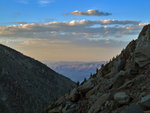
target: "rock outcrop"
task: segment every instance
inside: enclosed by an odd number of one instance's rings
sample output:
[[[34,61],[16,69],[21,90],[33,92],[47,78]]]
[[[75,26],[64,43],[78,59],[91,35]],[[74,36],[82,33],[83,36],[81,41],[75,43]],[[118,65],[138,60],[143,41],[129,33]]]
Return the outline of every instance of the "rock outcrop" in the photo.
[[[74,90],[62,97],[61,97],[60,101],[58,100],[49,106],[49,107],[44,113],[150,113],[150,25],[146,25],[141,32],[137,40],[133,40],[127,45],[126,49],[122,50],[121,54],[111,60],[110,62],[103,66],[101,68],[98,72],[90,77],[89,80],[85,81],[75,88]],[[76,101],[72,101],[72,97],[74,100]],[[55,108],[57,111],[54,112]]]
[[[69,79],[61,75],[60,75],[49,68],[45,65],[41,63],[18,52],[10,48],[3,45],[0,45],[0,113],[40,113],[52,102],[57,98],[63,95],[73,87],[75,86],[75,83]]]
[[[141,67],[142,67],[150,63],[150,26],[145,26],[139,36],[138,39],[135,50],[135,62]]]

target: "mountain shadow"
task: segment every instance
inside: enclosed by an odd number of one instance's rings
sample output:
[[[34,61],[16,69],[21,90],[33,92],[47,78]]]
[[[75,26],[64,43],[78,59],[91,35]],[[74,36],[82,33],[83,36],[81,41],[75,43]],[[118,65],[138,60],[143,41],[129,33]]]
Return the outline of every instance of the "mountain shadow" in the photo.
[[[61,75],[50,69],[50,68],[43,64],[38,61],[24,55],[10,48],[3,45],[0,45],[0,113],[41,113],[43,109],[44,109],[52,102],[57,98],[63,95],[75,86],[75,83],[69,79]]]

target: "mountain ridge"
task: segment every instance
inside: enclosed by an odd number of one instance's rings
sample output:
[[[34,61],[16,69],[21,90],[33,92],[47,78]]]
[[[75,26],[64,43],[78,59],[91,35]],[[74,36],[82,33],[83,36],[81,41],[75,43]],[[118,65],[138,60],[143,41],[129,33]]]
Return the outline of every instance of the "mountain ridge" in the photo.
[[[57,98],[64,94],[68,91],[73,87],[75,86],[75,83],[69,79],[57,73],[48,67],[44,64],[40,63],[40,62],[22,54],[11,48],[3,45],[0,45],[0,112],[3,113],[40,113],[45,108],[53,101]],[[65,89],[63,88],[66,87]]]
[[[93,75],[87,80],[80,84],[75,88],[64,96],[60,98],[52,104],[49,107],[49,108],[42,113],[146,113],[150,112],[150,75],[150,24],[145,26],[144,27],[140,33],[138,39],[132,41],[128,44],[126,48],[121,51],[120,55],[118,55],[109,62],[101,67],[101,68],[97,73]]]

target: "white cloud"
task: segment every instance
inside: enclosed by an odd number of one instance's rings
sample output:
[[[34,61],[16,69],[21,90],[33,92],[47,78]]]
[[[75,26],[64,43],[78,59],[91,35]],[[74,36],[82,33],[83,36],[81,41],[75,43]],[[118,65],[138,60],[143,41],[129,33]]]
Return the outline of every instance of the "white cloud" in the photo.
[[[138,21],[124,20],[97,20],[93,21],[85,20],[81,20],[77,21],[73,20],[74,21],[60,22],[51,22],[42,24],[40,23],[35,23],[15,25],[5,26],[0,26],[0,38],[1,36],[0,42],[7,45],[12,47],[22,52],[27,55],[31,56],[37,59],[44,60],[52,60],[56,61],[63,60],[80,60],[87,61],[91,59],[101,59],[105,60],[110,58],[109,57],[114,55],[124,47],[125,47],[128,42],[122,40],[125,36],[130,35],[137,35],[142,27],[147,24],[146,23],[142,23]],[[95,26],[93,25],[98,25],[98,27],[92,27],[90,26]],[[103,55],[100,54],[103,52]],[[49,52],[46,51],[51,51]]]
[[[55,1],[53,0],[35,0],[35,3],[37,3],[42,6],[45,6]],[[25,4],[28,4],[32,1],[30,0],[17,0],[17,2]]]
[[[8,25],[13,24],[27,24],[27,22],[8,22],[3,24],[10,24]]]
[[[100,10],[90,9],[85,12],[79,11],[78,10],[71,12],[70,13],[74,15],[87,16],[107,16],[111,15],[111,13],[99,11]]]
[[[116,20],[97,20],[93,21],[85,20],[81,20],[77,21],[73,20],[74,21],[62,22],[51,22],[42,24],[38,23],[24,24],[16,25],[4,26],[0,26],[0,36],[7,37],[16,37],[20,38],[24,37],[31,38],[54,38],[63,38],[68,37],[66,38],[73,37],[95,37],[93,36],[100,37],[115,37],[128,35],[137,34],[144,24],[145,23],[140,23],[139,21],[121,20],[122,21]],[[100,25],[97,27],[91,27],[95,25]]]

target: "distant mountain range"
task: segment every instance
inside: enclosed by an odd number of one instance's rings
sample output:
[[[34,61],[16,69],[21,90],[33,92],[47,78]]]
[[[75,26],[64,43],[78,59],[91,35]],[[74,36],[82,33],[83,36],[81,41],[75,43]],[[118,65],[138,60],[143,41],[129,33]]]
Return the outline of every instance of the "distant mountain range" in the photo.
[[[83,81],[84,78],[89,78],[89,77],[91,73],[95,73],[97,68],[100,68],[103,63],[104,65],[105,61],[99,61],[97,62],[52,62],[54,63],[49,62],[45,62],[48,66],[57,72],[64,75],[69,78],[73,80],[74,81],[81,81],[79,82]]]

